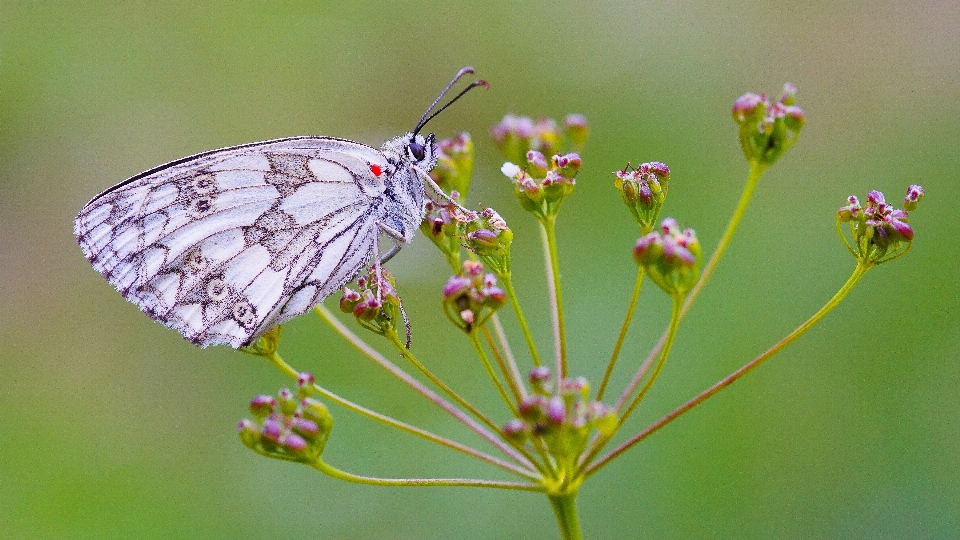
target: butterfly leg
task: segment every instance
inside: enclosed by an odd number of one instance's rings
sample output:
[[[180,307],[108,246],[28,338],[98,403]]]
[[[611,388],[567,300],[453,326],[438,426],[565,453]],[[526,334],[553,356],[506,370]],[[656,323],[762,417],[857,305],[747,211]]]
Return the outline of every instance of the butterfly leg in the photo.
[[[385,253],[381,256],[379,252],[379,242],[374,242],[374,259],[375,273],[377,280],[377,301],[382,304],[381,285],[382,281],[381,265],[385,263],[400,251],[406,240],[401,232],[379,221],[376,224],[380,230],[388,235],[395,244]],[[412,336],[410,323],[401,301],[397,295],[398,300],[400,300],[399,309],[403,319],[406,332],[406,338],[405,347],[409,350]]]

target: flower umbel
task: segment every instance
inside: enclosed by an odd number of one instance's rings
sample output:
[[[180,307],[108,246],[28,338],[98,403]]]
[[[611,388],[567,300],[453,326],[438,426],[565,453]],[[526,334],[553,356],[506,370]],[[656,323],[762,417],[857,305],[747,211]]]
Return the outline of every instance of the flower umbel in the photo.
[[[847,200],[848,204],[840,208],[837,213],[837,227],[838,233],[853,255],[863,264],[878,264],[892,260],[901,256],[911,247],[915,232],[908,223],[909,217],[905,210],[897,209],[885,202],[884,194],[873,189],[868,195],[866,205],[862,206],[857,198],[851,195]],[[904,208],[916,209],[924,194],[921,186],[911,185],[907,189],[904,201]],[[840,227],[840,223],[849,223],[853,243],[848,242]]]
[[[277,397],[262,395],[255,397],[250,404],[250,411],[256,420],[243,419],[237,426],[240,438],[244,445],[262,455],[273,458],[304,463],[313,463],[320,459],[333,425],[333,419],[326,407],[320,402],[309,397],[309,387],[313,382],[313,376],[308,373],[301,373],[299,379],[299,387],[296,395],[288,389],[281,389]]]
[[[352,313],[360,325],[380,335],[384,335],[394,329],[397,321],[401,315],[401,303],[394,287],[394,277],[385,269],[381,268],[379,274],[373,267],[367,276],[363,276],[357,279],[358,292],[345,286],[339,305],[341,310],[345,313]]]
[[[542,220],[554,217],[558,212],[563,201],[573,190],[576,183],[574,178],[579,170],[582,163],[580,156],[574,153],[564,155],[556,154],[548,162],[544,155],[531,149],[526,156],[526,170],[509,161],[502,166],[501,172],[514,182],[514,191],[522,207]]]
[[[796,87],[790,83],[786,83],[782,94],[777,102],[771,103],[765,94],[747,93],[736,100],[733,107],[733,117],[740,127],[739,134],[741,146],[748,161],[762,167],[768,167],[778,160],[796,141],[805,122],[805,116],[803,110],[795,104]]]
[[[667,165],[659,162],[643,163],[636,170],[630,170],[629,164],[624,170],[614,172],[615,178],[614,184],[631,213],[640,226],[642,234],[647,234],[653,230],[657,218],[666,198],[669,183],[670,171]]]
[[[674,218],[665,218],[661,225],[661,231],[650,232],[639,239],[633,251],[635,261],[646,269],[647,274],[659,287],[672,296],[684,296],[696,283],[699,277],[699,264],[701,257],[700,245],[693,230],[689,228],[682,231]]]
[[[481,326],[492,314],[506,303],[507,299],[505,292],[497,286],[496,276],[492,274],[483,274],[483,266],[477,261],[464,261],[463,266],[463,274],[452,276],[443,288],[443,305],[445,314],[457,327],[469,334]]]

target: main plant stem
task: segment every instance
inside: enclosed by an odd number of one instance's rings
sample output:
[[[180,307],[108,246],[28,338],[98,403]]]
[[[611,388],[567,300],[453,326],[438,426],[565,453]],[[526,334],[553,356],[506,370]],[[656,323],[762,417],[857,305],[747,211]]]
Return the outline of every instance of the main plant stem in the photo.
[[[556,516],[562,540],[582,540],[583,537],[580,528],[578,513],[576,505],[576,500],[577,492],[558,495],[548,495],[551,504]]]

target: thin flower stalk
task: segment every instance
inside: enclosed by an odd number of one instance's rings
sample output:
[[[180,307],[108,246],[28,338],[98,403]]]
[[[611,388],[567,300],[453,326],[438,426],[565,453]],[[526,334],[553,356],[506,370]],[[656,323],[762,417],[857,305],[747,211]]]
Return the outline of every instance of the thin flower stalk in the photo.
[[[383,478],[355,475],[336,468],[320,460],[310,463],[317,470],[329,476],[354,483],[381,486],[406,487],[475,487],[536,492],[542,492],[546,489],[541,484],[473,479],[447,478]]]
[[[430,441],[501,468],[513,474],[533,480],[538,477],[530,471],[460,443],[369,409],[351,401],[315,383],[313,383],[312,390],[323,397],[351,411],[398,430]],[[277,352],[263,356],[282,372],[295,381],[301,374],[282,359]]]
[[[512,363],[512,358],[505,358],[505,354],[499,349],[498,345],[489,329],[486,323],[481,329],[488,346],[490,349],[513,394],[515,404],[518,403],[524,398],[524,393],[521,380],[515,363]]]
[[[322,305],[318,305],[313,309],[322,318],[336,331],[362,353],[415,390],[456,418],[477,434],[520,464],[528,467],[537,468],[530,461],[489,431],[438,395],[427,388],[389,361],[349,330]]]
[[[635,309],[642,290],[644,271],[643,267],[639,267],[631,299],[622,326],[606,369],[600,386],[599,386],[596,399],[601,402],[617,361],[627,333],[633,319]]]
[[[509,273],[498,277],[500,280],[500,285],[506,293],[525,339],[534,366],[540,366],[542,363],[534,340],[524,315],[514,288],[510,274]]]
[[[493,383],[504,402],[510,410],[512,415],[516,416],[518,413],[515,403],[511,399],[506,389],[500,380],[484,349],[479,337],[476,332],[472,332],[468,334],[470,342],[486,371],[492,383]],[[502,363],[500,367],[504,367]]]
[[[751,163],[750,173],[736,208],[719,243],[705,266],[697,283],[691,290],[683,305],[680,316],[681,323],[715,269],[730,243],[749,205],[756,187],[760,179],[767,167],[761,164]],[[668,337],[669,329],[666,329],[658,341],[648,354],[643,363],[640,371],[645,372],[653,363],[665,345]],[[629,398],[629,394],[625,391],[618,400],[618,407]]]
[[[810,318],[787,336],[763,353],[726,377],[649,426],[585,469],[585,475],[590,476],[608,463],[672,421],[732,384],[782,350],[816,324],[839,304],[857,284],[865,274],[873,265],[869,263],[859,263],[848,280],[828,302]]]

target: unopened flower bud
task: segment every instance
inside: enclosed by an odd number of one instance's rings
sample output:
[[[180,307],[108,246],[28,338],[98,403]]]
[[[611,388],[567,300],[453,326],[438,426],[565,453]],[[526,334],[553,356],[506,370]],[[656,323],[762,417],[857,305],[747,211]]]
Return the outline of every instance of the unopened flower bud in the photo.
[[[371,297],[357,304],[353,311],[354,316],[359,320],[369,322],[374,320],[381,312],[381,303],[374,298]]]
[[[567,412],[564,400],[559,396],[553,396],[548,400],[545,410],[545,415],[548,421],[555,425],[560,425],[565,421]]]
[[[561,380],[559,391],[561,396],[570,397],[578,397],[585,400],[589,395],[590,385],[586,378],[581,376],[574,379],[567,378]]]
[[[311,421],[318,426],[321,432],[328,433],[332,429],[333,423],[333,418],[326,406],[321,402],[311,398],[306,398],[301,401],[300,416]]]
[[[360,293],[349,288],[345,287],[343,290],[343,295],[340,300],[339,305],[342,312],[347,313],[352,313],[362,298]]]
[[[530,422],[538,422],[544,415],[544,409],[546,405],[546,401],[544,397],[539,395],[533,395],[525,398],[520,402],[518,409],[520,416],[524,419]]]
[[[285,416],[292,416],[296,411],[298,404],[297,396],[288,388],[284,388],[279,391],[278,396],[277,403],[279,407],[279,411]]]
[[[321,433],[318,424],[312,421],[301,417],[299,418],[293,418],[291,421],[291,429],[292,429],[307,440],[311,441],[317,438]]]
[[[238,433],[242,443],[249,448],[254,449],[260,444],[261,438],[259,427],[256,423],[248,419],[244,419],[237,424]]]
[[[261,420],[273,412],[276,405],[276,400],[273,396],[265,395],[259,395],[251,400],[249,408],[250,411],[256,418]]]
[[[531,431],[531,426],[527,423],[520,419],[512,419],[506,423],[502,429],[502,432],[505,438],[514,442],[522,442],[526,440]]]
[[[907,189],[904,201],[904,210],[909,211],[913,211],[918,207],[918,203],[922,200],[924,193],[923,188],[918,185],[910,185]]]
[[[297,383],[298,387],[307,387],[313,385],[315,381],[315,377],[311,373],[303,371],[298,376]]]
[[[263,427],[261,432],[263,437],[276,443],[279,442],[283,429],[281,424],[277,418],[272,416],[264,420]]]
[[[557,170],[560,175],[566,178],[572,178],[576,176],[582,164],[582,159],[577,153],[570,153],[569,154],[563,155],[557,154],[553,156],[552,161]]]
[[[496,249],[500,247],[499,236],[494,232],[487,229],[479,229],[468,234],[466,238],[469,248],[475,252],[488,252]]]
[[[279,442],[280,446],[292,454],[299,455],[306,453],[308,446],[307,440],[295,433],[287,433]]]
[[[534,127],[534,137],[531,143],[531,148],[537,150],[546,155],[551,155],[559,149],[560,145],[560,133],[555,120],[549,118],[545,118],[537,121]]]
[[[548,169],[549,165],[546,158],[541,152],[534,150],[529,150],[526,155],[528,165],[527,168],[527,174],[536,178],[542,178]]]
[[[462,276],[452,276],[447,282],[443,289],[442,294],[445,299],[452,299],[468,292],[472,284],[472,280]]]

